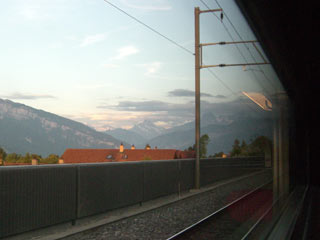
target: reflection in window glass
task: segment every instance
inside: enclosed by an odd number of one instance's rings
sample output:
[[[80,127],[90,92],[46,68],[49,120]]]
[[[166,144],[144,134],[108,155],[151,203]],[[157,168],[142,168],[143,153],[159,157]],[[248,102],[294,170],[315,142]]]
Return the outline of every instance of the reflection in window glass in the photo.
[[[163,158],[171,159],[163,149],[186,150],[178,156],[194,156],[195,131],[194,24],[194,8],[199,6],[201,10],[223,8],[223,19],[219,13],[203,13],[200,17],[200,44],[207,43],[253,41],[256,37],[233,1],[221,1],[221,6],[213,1],[167,1],[110,1],[118,7],[101,0],[81,1],[48,0],[38,1],[27,1],[13,0],[0,2],[1,55],[0,124],[0,165],[30,164],[36,153],[42,164],[52,154],[56,160],[69,148],[90,149],[112,148],[117,149],[122,141],[127,146],[134,145],[129,154],[136,153],[148,144],[151,151],[158,151]],[[256,63],[269,63],[268,59],[258,42],[202,46],[201,51],[201,62],[202,66],[225,64],[221,67],[201,68],[200,155],[202,159],[200,175],[201,187],[236,177],[263,172],[260,177],[238,187],[230,188],[220,199],[224,205],[251,191],[262,184],[268,182],[254,200],[268,199],[261,209],[248,210],[246,205],[244,211],[265,213],[270,206],[288,195],[290,190],[289,171],[289,147],[290,101],[271,64],[256,65]],[[242,224],[252,220],[252,215],[244,216],[245,212],[236,209],[231,214],[239,223],[235,229],[249,230],[251,226]],[[115,159],[113,155],[104,155],[100,160]],[[121,159],[127,161],[129,155],[124,154]],[[166,195],[161,192],[156,197]]]

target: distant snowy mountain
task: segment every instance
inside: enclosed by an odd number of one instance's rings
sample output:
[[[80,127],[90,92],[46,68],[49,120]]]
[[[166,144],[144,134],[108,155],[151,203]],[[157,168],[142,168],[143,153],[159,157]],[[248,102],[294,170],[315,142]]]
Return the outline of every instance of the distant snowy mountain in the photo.
[[[211,124],[201,127],[201,135],[206,134],[210,137],[210,141],[208,145],[208,154],[213,154],[222,151],[228,153],[231,149],[235,139],[244,140],[248,143],[256,137],[262,135],[268,137],[272,140],[272,122],[270,118],[264,118],[262,119],[250,117],[240,117],[234,121],[229,124],[220,124],[222,123]],[[183,127],[179,130],[167,133],[156,137],[149,141],[150,146],[156,146],[159,148],[172,148],[184,150],[195,143],[195,137],[194,122],[192,122],[193,128],[187,128],[183,130]]]
[[[242,101],[237,100],[230,102],[217,103],[212,110],[201,115],[201,126],[200,135],[208,134],[210,141],[208,145],[208,154],[213,154],[220,151],[229,152],[231,149],[235,139],[244,140],[248,143],[256,137],[262,135],[272,139],[272,112],[262,110],[255,104],[246,99],[242,99]],[[167,133],[156,137],[150,140],[150,146],[157,146],[160,148],[168,148],[185,149],[191,146],[195,143],[195,122],[193,121],[183,125],[169,129]]]
[[[155,125],[152,121],[148,120],[144,120],[144,121],[135,125],[130,129],[128,129],[132,132],[134,132],[142,136],[148,140],[158,136],[162,134],[166,131],[165,128],[160,127]]]
[[[148,120],[144,120],[144,121],[137,124],[132,127],[133,128],[127,129],[123,129],[121,128],[111,129],[104,132],[116,138],[128,143],[133,144],[138,148],[144,148],[149,142],[152,139],[163,134],[167,133],[168,130],[164,128],[155,125],[152,121]]]
[[[272,138],[272,113],[260,109],[255,104],[248,101],[241,103],[235,101],[216,105],[217,111],[207,112],[201,115],[201,135],[208,134],[210,138],[208,146],[208,154],[213,154],[220,151],[229,152],[231,149],[235,139],[244,140],[248,142],[258,136],[263,135]],[[152,147],[156,146],[159,148],[170,148],[184,150],[195,143],[195,122],[193,121],[187,123],[170,129],[165,129],[157,126],[150,121],[145,121],[136,125],[129,130],[117,129],[106,132],[116,138],[136,145],[135,146],[142,149],[148,143]],[[250,107],[246,106],[248,103]]]
[[[130,144],[136,145],[134,146],[137,148],[144,148],[148,141],[145,137],[141,136],[140,134],[133,131],[119,128],[115,128],[117,129],[114,129],[106,131],[104,132],[112,136],[117,139],[121,140]]]
[[[214,124],[219,125],[227,125],[231,124],[234,120],[229,116],[225,116],[221,115],[217,116],[214,114],[210,112],[208,112],[203,114],[202,114],[200,118],[201,123],[201,127],[203,127]],[[165,134],[174,132],[178,132],[183,131],[190,130],[195,128],[195,121],[190,121],[188,123],[165,130]]]
[[[4,148],[7,152],[15,152],[20,154],[24,154],[27,152],[38,154],[45,156],[52,153],[61,155],[66,148],[117,148],[121,142],[113,137],[109,135],[96,131],[92,128],[78,122],[64,118],[54,114],[32,108],[25,105],[6,100],[0,99],[0,147]]]
[[[111,131],[116,129],[116,128],[110,125],[106,125],[102,126],[102,129],[105,131]]]

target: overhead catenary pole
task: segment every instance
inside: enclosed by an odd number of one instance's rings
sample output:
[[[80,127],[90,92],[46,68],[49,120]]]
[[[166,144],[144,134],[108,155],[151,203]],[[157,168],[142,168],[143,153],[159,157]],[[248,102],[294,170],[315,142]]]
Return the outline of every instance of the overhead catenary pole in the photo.
[[[219,12],[223,12],[222,8],[216,9],[200,10],[199,7],[195,7],[194,11],[195,19],[195,54],[194,52],[195,58],[195,148],[196,152],[195,171],[195,175],[194,173],[195,179],[195,189],[200,189],[200,70],[203,68],[226,67],[239,66],[258,65],[269,64],[263,56],[255,44],[255,43],[259,41],[254,40],[242,41],[225,42],[209,43],[200,43],[200,13]],[[220,45],[239,44],[245,44],[250,42],[255,48],[260,55],[264,62],[245,63],[225,64],[207,65],[203,65],[202,58],[202,48],[206,46]],[[221,22],[223,17],[221,13]]]
[[[195,189],[200,189],[200,40],[199,23],[199,19],[200,11],[199,7],[196,7],[195,10],[195,140],[196,152],[195,173]]]
[[[200,55],[200,47],[201,49],[200,40],[200,13],[214,12],[218,11],[222,11],[222,9],[216,9],[200,11],[199,7],[196,7],[194,11],[195,19],[195,148],[196,152],[195,173],[195,189],[200,189],[200,71],[202,63],[200,62],[202,57]]]

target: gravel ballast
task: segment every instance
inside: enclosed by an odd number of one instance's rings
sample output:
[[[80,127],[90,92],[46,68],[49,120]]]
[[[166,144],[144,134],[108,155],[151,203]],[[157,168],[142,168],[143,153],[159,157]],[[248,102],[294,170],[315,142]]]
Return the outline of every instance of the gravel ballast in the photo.
[[[268,182],[273,177],[270,169],[257,174],[251,175],[238,181],[221,185],[200,193],[149,211],[142,213],[82,232],[63,238],[66,240],[99,240],[106,239],[110,240],[127,239],[166,239],[178,232],[198,221],[230,202],[234,193],[240,192],[244,193],[254,189],[264,183]]]

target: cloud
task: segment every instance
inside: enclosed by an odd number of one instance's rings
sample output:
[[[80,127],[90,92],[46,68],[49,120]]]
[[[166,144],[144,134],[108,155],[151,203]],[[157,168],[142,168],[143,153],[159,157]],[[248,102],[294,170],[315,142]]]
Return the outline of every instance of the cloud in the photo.
[[[67,117],[76,120],[82,122],[90,126],[92,126],[96,129],[102,131],[107,129],[111,126],[117,128],[123,128],[127,129],[132,127],[134,125],[143,121],[147,119],[153,122],[157,125],[166,128],[185,123],[185,116],[177,115],[173,116],[168,114],[164,112],[156,112],[158,113],[150,112],[141,112],[119,111],[106,109],[98,113],[90,115],[85,114],[78,116],[69,116]],[[190,120],[194,119],[192,115],[187,118]]]
[[[102,33],[101,34],[89,35],[84,38],[81,42],[80,45],[80,47],[84,47],[100,42],[105,40],[106,38],[106,34]]]
[[[153,1],[151,5],[149,0],[136,0],[132,1],[132,0],[130,2],[126,0],[121,0],[122,3],[127,7],[141,10],[154,11],[167,11],[172,9],[172,8],[165,0],[161,0]]]
[[[146,72],[145,73],[146,76],[153,75],[154,77],[154,74],[158,72],[161,67],[163,63],[156,61],[154,62],[142,64],[136,64],[136,66],[137,66],[145,68]]]
[[[140,50],[133,46],[126,46],[124,47],[123,47],[117,50],[118,54],[113,58],[111,59],[117,60],[121,60],[131,55],[137,54],[139,51]]]
[[[76,85],[73,87],[80,89],[85,89],[87,90],[92,89],[99,89],[108,87],[112,86],[108,83],[102,83],[98,84],[82,84]]]
[[[193,91],[185,89],[176,89],[172,91],[170,91],[168,92],[168,96],[171,97],[195,97],[195,91]],[[215,95],[215,96],[211,94],[205,93],[201,93],[201,96],[204,97],[210,97],[222,99],[227,98],[226,96],[220,95]]]
[[[119,111],[136,111],[141,112],[160,111],[168,111],[171,105],[172,108],[173,104],[168,103],[160,101],[154,101],[150,100],[152,101],[121,101],[116,105],[111,105],[113,106],[108,105],[104,105],[98,106],[98,108],[115,109]]]
[[[76,41],[79,39],[74,35],[68,35],[64,37],[66,40],[72,41]]]
[[[55,99],[56,97],[51,95],[39,94],[23,94],[17,92],[7,96],[3,96],[4,98],[11,99],[28,100],[46,99]]]
[[[168,96],[173,97],[194,97],[195,95],[195,91],[188,90],[184,89],[176,89],[172,91],[170,91],[168,92]],[[213,95],[207,94],[211,96]]]
[[[111,110],[116,111],[120,111],[140,113],[151,113],[155,116],[162,115],[166,117],[171,116],[175,117],[180,116],[187,119],[191,116],[194,116],[195,105],[193,100],[185,103],[171,103],[163,101],[146,100],[144,101],[120,101],[115,105],[108,105],[108,104],[97,106],[97,108]],[[201,101],[201,112],[213,112],[218,115],[229,115],[249,112],[255,114],[254,111],[262,112],[262,111],[258,106],[248,99],[240,98],[230,101],[218,102],[214,103],[206,101]],[[158,121],[162,121],[160,118]]]
[[[194,117],[194,103],[192,102],[181,104],[170,103],[161,101],[146,100],[148,101],[121,101],[116,105],[102,105],[97,107],[100,109],[104,109],[107,111],[111,110],[115,112],[130,113],[130,115],[126,114],[126,115],[130,116],[140,116],[137,118],[133,118],[126,120],[119,119],[119,122],[110,123],[110,125],[118,125],[121,121],[125,125],[132,125],[137,123],[146,119],[152,120],[154,122],[162,123],[166,127],[178,125],[187,120],[192,120]]]
[[[146,64],[146,71],[147,69],[146,75],[148,75],[156,73],[160,68],[162,64],[161,62],[152,62],[154,63]]]
[[[96,129],[100,131],[103,131],[107,129],[111,126],[117,128],[129,128],[133,126],[133,125],[146,119],[151,115],[150,113],[130,112],[122,111],[118,111],[107,109],[102,112],[98,112],[93,114],[82,114],[75,116],[76,115],[68,116],[64,116],[81,122],[82,122],[90,126],[92,126]]]
[[[106,64],[102,64],[103,67],[108,68],[114,69],[112,68],[117,68],[120,66],[116,64],[104,63]]]
[[[158,121],[154,122],[155,125],[161,127],[166,128],[166,129],[170,128],[172,123],[174,123],[172,121],[168,122],[169,121]]]
[[[157,125],[167,128],[184,124],[184,123],[194,121],[195,114],[194,113],[195,108],[193,100],[185,103],[171,103],[163,101],[145,100],[140,100],[138,101],[121,101],[114,105],[103,104],[97,107],[100,112],[90,115],[84,114],[83,116],[73,117],[73,119],[83,122],[100,130],[107,129],[106,125],[115,127],[128,128],[132,127],[135,124],[147,119],[153,122]],[[271,112],[261,110],[257,105],[247,98],[238,98],[232,101],[215,103],[211,103],[207,101],[201,101],[201,114],[212,113],[217,117],[230,116],[234,114],[238,116],[250,115],[256,117],[264,117],[264,114]]]
[[[215,97],[213,98],[225,99],[228,97],[224,95],[216,95],[212,97]]]
[[[50,44],[49,45],[48,47],[52,49],[59,49],[63,48],[63,43],[59,42],[55,42]]]
[[[22,8],[19,13],[21,15],[25,18],[29,20],[31,20],[36,19],[40,17],[39,13],[40,7],[38,6],[29,6]]]

